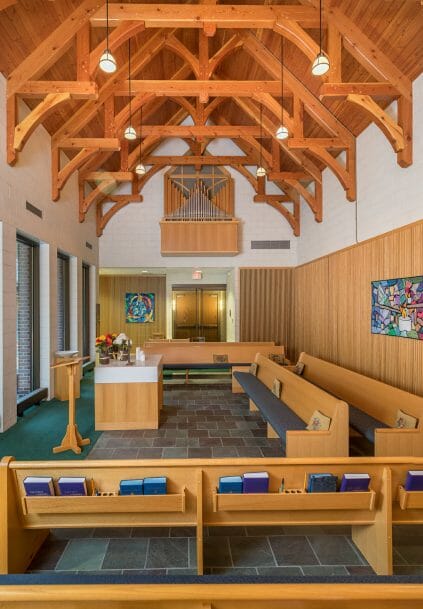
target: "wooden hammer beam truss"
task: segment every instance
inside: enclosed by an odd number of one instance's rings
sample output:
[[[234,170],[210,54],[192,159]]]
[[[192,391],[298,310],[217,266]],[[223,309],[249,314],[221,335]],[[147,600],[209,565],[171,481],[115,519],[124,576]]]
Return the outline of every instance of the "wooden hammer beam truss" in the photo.
[[[327,30],[327,48],[332,68],[321,84],[318,98],[284,65],[285,97],[293,98],[290,112],[280,105],[280,62],[253,32],[266,28],[286,38],[312,61],[319,48],[307,31],[319,26],[318,6],[314,1],[297,5],[218,5],[212,1],[199,4],[109,4],[109,47],[113,53],[129,39],[146,30],[152,31],[131,57],[132,73],[136,77],[164,48],[179,56],[184,62],[167,81],[132,79],[132,115],[143,108],[143,161],[149,168],[142,178],[133,173],[138,160],[138,145],[131,150],[121,136],[129,117],[129,103],[115,113],[115,97],[128,97],[127,62],[98,86],[96,80],[99,58],[105,47],[105,39],[94,48],[90,46],[90,28],[105,27],[105,0],[85,0],[10,75],[7,85],[7,159],[12,166],[33,131],[63,104],[76,99],[80,105],[52,137],[52,198],[57,201],[61,191],[74,172],[79,172],[80,220],[84,219],[91,206],[95,204],[99,235],[113,215],[128,204],[142,200],[140,190],[151,177],[167,165],[229,165],[246,177],[256,192],[254,201],[268,203],[285,217],[297,235],[300,229],[300,199],[304,200],[318,221],[322,221],[322,188],[321,165],[330,169],[341,183],[349,200],[356,200],[355,137],[321,101],[328,97],[338,98],[364,112],[383,132],[393,147],[401,167],[412,164],[412,83],[339,7],[330,5],[324,13],[323,25]],[[240,49],[255,60],[270,78],[256,82],[216,78],[216,70],[223,60]],[[42,80],[43,75],[71,48],[75,48],[76,78],[73,82]],[[375,82],[344,82],[342,78],[342,48],[350,53],[368,72]],[[206,153],[207,143],[218,137],[233,138],[245,156],[211,156]],[[187,142],[189,149],[183,157],[153,155],[155,148],[167,137],[179,137]],[[229,97],[253,123],[245,126],[227,124],[218,109]],[[145,123],[169,98],[181,108],[162,125]],[[260,158],[267,170],[267,180],[274,181],[281,191],[280,195],[266,194],[266,179],[256,178],[247,166],[259,163]],[[197,53],[186,47],[176,34],[179,28],[199,29]],[[213,55],[209,55],[209,40],[219,27],[234,31]],[[104,133],[97,137],[85,137],[84,130],[99,112],[104,115]],[[324,132],[326,136],[317,138],[304,137],[304,117],[306,113]],[[40,99],[33,110],[23,118],[19,117],[19,99]],[[289,140],[277,141],[274,134],[282,113],[290,134]],[[119,172],[106,172],[101,169],[108,158],[120,153]],[[392,118],[381,105],[394,100],[397,104],[397,118]],[[260,138],[259,104],[264,107],[263,130],[268,142],[265,147]],[[282,154],[287,156],[297,165],[294,171],[284,171]],[[129,183],[130,194],[124,195],[113,191],[123,183]],[[180,125],[189,116],[193,119],[193,126]],[[113,204],[103,213],[105,203]]]

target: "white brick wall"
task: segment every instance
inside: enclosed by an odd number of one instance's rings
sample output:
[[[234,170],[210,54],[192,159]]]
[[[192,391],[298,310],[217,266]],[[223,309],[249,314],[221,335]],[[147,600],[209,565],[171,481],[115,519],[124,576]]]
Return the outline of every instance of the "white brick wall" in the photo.
[[[142,192],[144,199],[143,203],[129,205],[113,217],[106,227],[100,242],[100,266],[105,267],[190,267],[197,265],[204,267],[263,266],[291,266],[297,263],[297,242],[287,222],[277,211],[265,204],[257,204],[253,202],[254,192],[248,181],[237,172],[230,170],[235,180],[235,216],[241,220],[241,253],[233,257],[162,257],[160,251],[160,237],[159,222],[163,215],[163,176],[165,171],[159,172],[147,183]],[[250,240],[291,240],[291,250],[250,250]],[[216,140],[207,149],[214,154],[241,154],[240,150],[229,140]],[[174,154],[183,153],[187,148],[183,142],[176,140],[165,143],[156,154]]]
[[[413,83],[414,109],[413,164],[407,168],[401,168],[397,163],[396,155],[387,139],[375,125],[371,124],[357,139],[357,242],[362,241],[418,220],[423,219],[423,116],[420,110],[423,105],[423,74]],[[298,262],[301,264],[356,243],[355,204],[347,201],[344,191],[331,171],[325,170],[323,174],[323,222],[319,224],[315,222],[312,214],[304,202],[302,202],[301,235],[298,245]]]
[[[2,284],[0,303],[0,379],[0,430],[4,431],[16,422],[16,235],[17,231],[39,242],[43,251],[41,257],[41,278],[42,292],[40,299],[43,305],[41,309],[41,339],[42,343],[41,378],[45,383],[52,377],[49,367],[55,348],[56,309],[55,304],[57,275],[54,257],[58,249],[76,258],[79,268],[84,261],[96,269],[98,265],[98,253],[94,209],[91,210],[85,223],[80,224],[78,217],[78,192],[77,175],[73,176],[66,185],[58,202],[51,201],[51,155],[50,137],[43,127],[38,127],[27,142],[14,167],[10,167],[6,161],[6,81],[0,74],[0,184],[0,216],[1,234],[0,273]],[[42,220],[26,210],[26,200],[43,211]],[[29,112],[25,104],[20,104],[20,119]],[[72,323],[74,337],[76,325],[82,326],[80,318]],[[86,240],[93,245],[92,251],[86,247]],[[53,389],[51,381],[48,386],[50,393]],[[91,308],[95,316],[95,301]]]

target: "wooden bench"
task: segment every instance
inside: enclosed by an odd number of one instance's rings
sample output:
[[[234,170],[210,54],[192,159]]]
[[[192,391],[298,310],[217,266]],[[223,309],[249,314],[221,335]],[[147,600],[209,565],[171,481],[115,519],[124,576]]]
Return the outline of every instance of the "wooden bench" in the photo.
[[[181,369],[185,370],[207,368],[236,370],[247,370],[249,365],[254,359],[257,353],[277,355],[281,358],[285,358],[285,351],[283,346],[275,346],[274,342],[208,342],[204,343],[192,342],[159,342],[147,341],[144,345],[145,354],[163,354],[163,369]],[[236,393],[242,391],[233,376],[232,383],[232,391]],[[216,362],[216,356],[226,356],[228,362]]]
[[[374,456],[423,456],[423,397],[413,394],[318,358],[302,352],[298,361],[304,364],[304,369],[302,375],[304,379],[340,398],[350,405],[350,425],[374,443]],[[398,408],[418,419],[418,426],[414,429],[394,428]]]
[[[347,404],[290,372],[284,366],[280,366],[259,353],[255,360],[258,366],[257,376],[243,372],[234,372],[234,376],[243,387],[250,398],[250,410],[260,410],[268,424],[268,437],[281,437],[285,442],[287,457],[324,456],[348,456],[348,411]],[[305,428],[316,409],[332,419],[328,431],[309,431]],[[271,391],[275,378],[281,382],[281,394],[279,399]]]
[[[378,575],[392,575],[392,522],[404,524],[423,523],[423,492],[406,493],[407,503],[402,502],[401,487],[409,469],[423,469],[423,459],[342,458],[282,459],[212,459],[85,461],[68,461],[18,462],[6,456],[0,463],[0,486],[2,500],[0,504],[0,573],[23,573],[52,528],[172,526],[192,526],[196,528],[196,541],[198,573],[203,573],[203,526],[251,526],[352,525],[352,539]],[[26,497],[22,481],[27,476],[51,476],[55,479],[68,475],[84,476],[102,491],[115,492],[122,478],[134,478],[159,475],[167,475],[169,495],[141,496]],[[370,490],[365,492],[303,493],[304,485],[307,474],[329,471],[341,479],[343,473],[366,472],[371,476]],[[217,492],[219,477],[263,470],[270,474],[269,494],[221,495]],[[278,492],[283,478],[285,483],[284,492]]]

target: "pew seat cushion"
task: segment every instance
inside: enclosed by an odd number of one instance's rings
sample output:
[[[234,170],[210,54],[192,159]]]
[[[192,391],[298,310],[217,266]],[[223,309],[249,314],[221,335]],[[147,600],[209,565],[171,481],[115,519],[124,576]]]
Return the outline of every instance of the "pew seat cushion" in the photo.
[[[388,428],[389,426],[356,407],[350,404],[349,407],[349,423],[352,428],[360,433],[372,443],[374,444],[375,440],[375,429],[380,428]]]
[[[287,430],[304,430],[306,426],[305,422],[286,404],[282,400],[278,398],[255,376],[247,372],[234,371],[234,376],[245,392],[261,412],[263,417],[284,441],[286,437]]]

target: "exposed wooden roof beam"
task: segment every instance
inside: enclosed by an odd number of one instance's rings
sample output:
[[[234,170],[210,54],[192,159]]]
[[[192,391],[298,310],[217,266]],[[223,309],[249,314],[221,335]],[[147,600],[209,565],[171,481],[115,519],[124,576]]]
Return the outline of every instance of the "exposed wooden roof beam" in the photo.
[[[389,83],[381,82],[374,83],[374,82],[359,83],[353,82],[331,82],[329,83],[322,83],[319,90],[319,95],[320,99],[327,97],[338,98],[344,98],[350,94],[365,95],[386,97],[395,97],[399,95],[398,91],[395,86]]]
[[[69,93],[72,99],[97,99],[98,93],[98,87],[95,82],[85,81],[27,81],[26,83],[22,84],[16,94],[24,98],[44,98],[47,94],[64,93]]]
[[[237,96],[241,96],[250,97],[256,94],[263,93],[270,93],[277,96],[280,92],[280,81],[223,80],[131,80],[131,88],[133,96],[140,93],[153,93],[157,96],[171,96],[175,95],[194,96],[201,96],[205,94],[212,97],[219,96],[231,96],[236,92]],[[114,94],[117,96],[128,96],[129,83],[125,80],[116,83]]]
[[[143,157],[144,165],[173,165],[177,166],[196,165],[248,165],[254,165],[256,161],[250,156],[218,156],[208,155],[186,156],[168,156],[151,155]]]
[[[282,5],[203,5],[181,4],[113,4],[109,4],[109,24],[114,27],[124,21],[143,21],[146,28],[168,28],[172,27],[185,28],[204,28],[211,24],[218,28],[241,29],[257,28],[272,29],[276,21],[287,19],[297,22],[303,27],[314,28],[319,26],[319,13],[315,8],[309,7]],[[106,27],[106,10],[103,6],[91,18],[92,27]]]
[[[8,80],[7,87],[7,96],[14,95],[22,86],[27,80],[36,79],[48,70],[68,49],[75,35],[82,26],[87,23],[91,16],[95,14],[99,8],[104,5],[104,0],[84,0],[48,37],[43,40],[31,54],[27,56],[11,74]]]
[[[246,135],[258,137],[260,134],[260,127],[257,125],[243,125],[237,126],[233,125],[227,126],[205,125],[179,125],[175,126],[167,125],[142,125],[141,132],[142,137],[149,135],[155,135],[167,137],[199,137],[222,138],[234,138],[241,137]]]

